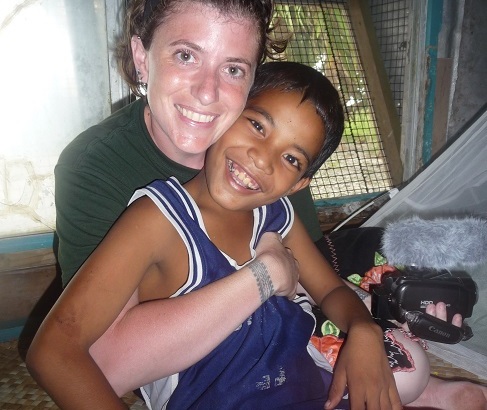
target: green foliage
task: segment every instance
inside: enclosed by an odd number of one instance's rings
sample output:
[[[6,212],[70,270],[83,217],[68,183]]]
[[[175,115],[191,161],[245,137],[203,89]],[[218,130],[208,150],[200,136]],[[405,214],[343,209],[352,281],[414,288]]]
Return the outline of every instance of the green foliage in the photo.
[[[357,143],[369,143],[373,144],[378,142],[377,128],[375,122],[374,116],[370,109],[362,108],[361,109],[355,110],[350,114],[345,124],[345,128],[343,136],[343,142],[350,142],[354,141]]]
[[[372,107],[368,103],[367,92],[360,59],[355,44],[346,6],[334,4],[332,8],[322,4],[295,5],[275,3],[275,15],[276,35],[280,38],[289,38],[289,45],[284,53],[276,57],[290,61],[296,61],[308,65],[317,69],[327,76],[341,94],[346,116],[345,132],[343,138],[343,143],[367,143],[379,147],[376,126]]]

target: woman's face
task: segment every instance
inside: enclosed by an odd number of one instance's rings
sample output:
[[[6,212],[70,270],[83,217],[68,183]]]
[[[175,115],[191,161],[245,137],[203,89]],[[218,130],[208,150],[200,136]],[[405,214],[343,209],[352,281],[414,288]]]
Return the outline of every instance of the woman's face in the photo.
[[[146,51],[137,37],[132,38],[132,44],[135,64],[140,72],[141,80],[148,83],[148,92],[147,96],[150,109],[150,116],[146,118],[146,123],[156,144],[168,157],[177,162],[193,168],[203,167],[205,152],[237,119],[244,107],[257,65],[258,32],[251,20],[222,15],[215,9],[209,6],[189,1],[175,13],[169,15],[161,26],[156,30],[150,49]]]

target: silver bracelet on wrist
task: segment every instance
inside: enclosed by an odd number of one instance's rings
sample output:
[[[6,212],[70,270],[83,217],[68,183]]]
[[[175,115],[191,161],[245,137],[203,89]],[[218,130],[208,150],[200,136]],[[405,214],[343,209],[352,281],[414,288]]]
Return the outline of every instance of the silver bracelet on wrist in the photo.
[[[251,270],[257,283],[261,300],[261,303],[264,303],[268,298],[274,294],[274,288],[267,269],[266,265],[259,260],[255,259],[247,265]]]

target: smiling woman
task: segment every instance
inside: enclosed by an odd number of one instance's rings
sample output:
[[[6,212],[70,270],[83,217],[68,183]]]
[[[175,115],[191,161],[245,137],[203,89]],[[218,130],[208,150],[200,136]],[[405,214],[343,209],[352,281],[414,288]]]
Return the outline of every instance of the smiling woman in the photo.
[[[223,133],[240,114],[244,106],[256,67],[274,43],[268,37],[272,11],[272,0],[215,0],[211,1],[171,0],[157,3],[134,0],[128,3],[124,29],[117,55],[124,74],[135,93],[148,91],[146,96],[123,108],[99,124],[86,130],[71,142],[62,153],[56,166],[56,227],[59,238],[58,257],[65,285],[70,280],[94,250],[102,240],[118,230],[111,227],[125,209],[134,190],[156,179],[177,176],[182,182],[190,179],[198,172],[197,161],[201,167],[207,146]],[[137,279],[119,278],[107,286],[99,283],[108,277],[93,275],[99,294],[86,306],[83,302],[70,312],[64,311],[69,317],[59,328],[44,324],[29,351],[28,361],[31,371],[61,407],[74,405],[73,400],[88,408],[100,408],[103,403],[114,408],[121,405],[115,392],[89,354],[89,348],[117,317],[123,304],[137,302]],[[163,320],[158,327],[158,346],[167,360],[157,369],[172,374],[198,360],[239,325],[262,303],[252,271],[245,266],[233,274],[184,297],[163,300]],[[276,293],[285,296],[294,294],[297,277],[297,265],[278,240],[274,239],[257,248],[256,259],[273,260],[268,269]],[[144,376],[153,381],[151,373],[134,375],[133,366],[125,362],[126,353],[114,357],[108,354],[104,357],[113,364],[113,372],[128,381]],[[147,237],[129,252],[121,252],[134,264],[150,259]],[[133,338],[140,323],[136,321],[127,331],[126,345],[142,355],[147,350]],[[89,304],[96,312],[104,312],[106,316],[90,315],[96,322],[86,328],[84,320]],[[192,341],[209,328],[214,329],[208,341],[195,348]],[[162,288],[152,287],[159,295],[168,294],[175,281],[167,280]],[[119,258],[105,273],[109,276],[125,269]],[[312,202],[310,206],[315,236],[322,237]],[[66,298],[77,289],[76,275],[61,297]],[[113,298],[124,302],[106,311],[103,305]],[[46,342],[51,331],[61,331],[55,343]],[[173,253],[174,261],[184,267],[185,257]],[[73,329],[69,324],[73,317],[80,317]],[[74,334],[80,335],[77,342],[67,340]],[[155,227],[150,224],[143,230],[147,234]],[[76,372],[65,366],[67,361],[75,366]],[[144,272],[144,267],[138,266],[133,272]],[[71,341],[80,348],[73,353]],[[164,241],[155,239],[154,243],[162,245]],[[147,4],[156,5],[146,12]],[[155,268],[149,276],[157,277]],[[117,282],[118,290],[110,288]],[[168,153],[160,150],[167,145]],[[230,309],[235,315],[225,314]]]
[[[243,109],[258,64],[270,50],[279,49],[279,44],[269,38],[273,1],[237,0],[146,2],[142,0],[134,0],[129,3],[122,36],[117,48],[117,56],[122,75],[134,93],[142,98],[117,112],[98,125],[83,132],[63,151],[56,166],[56,227],[59,238],[58,257],[65,285],[105,235],[125,208],[134,190],[156,179],[176,176],[182,183],[193,177],[202,166],[206,150],[237,118]],[[309,229],[315,241],[322,236],[309,190],[297,207],[309,221]]]
[[[235,18],[229,19],[210,7],[197,3],[185,5],[183,1],[178,7],[178,13],[158,29],[147,51],[140,36],[133,36],[131,42],[138,81],[147,83],[147,103],[144,113],[148,130],[152,139],[159,149],[174,161],[197,170],[203,166],[205,152],[235,120],[243,108],[257,65],[258,35],[252,28],[253,24],[249,19]],[[250,38],[250,42],[242,43],[241,38]],[[186,29],[188,23],[192,28],[189,34]],[[159,80],[165,78],[164,82]]]

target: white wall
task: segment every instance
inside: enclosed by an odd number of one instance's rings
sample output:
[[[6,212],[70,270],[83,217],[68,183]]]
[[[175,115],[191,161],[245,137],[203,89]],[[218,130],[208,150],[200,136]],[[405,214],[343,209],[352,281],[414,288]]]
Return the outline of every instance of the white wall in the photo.
[[[0,48],[2,55],[0,71],[2,97],[0,107],[0,238],[29,233],[52,231],[55,227],[54,188],[53,170],[62,148],[81,131],[109,115],[111,107],[108,54],[106,8],[104,0],[1,0],[0,5]]]

